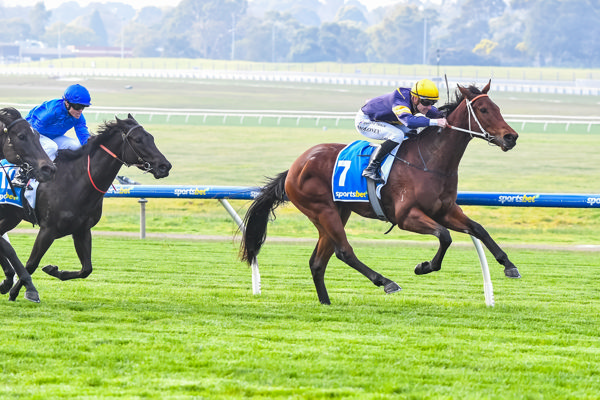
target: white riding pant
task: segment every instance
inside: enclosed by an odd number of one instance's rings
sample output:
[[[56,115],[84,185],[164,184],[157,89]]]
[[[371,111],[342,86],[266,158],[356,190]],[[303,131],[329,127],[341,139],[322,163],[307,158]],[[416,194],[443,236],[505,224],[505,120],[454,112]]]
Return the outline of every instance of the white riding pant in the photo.
[[[409,130],[405,125],[393,125],[385,122],[377,121],[373,121],[359,109],[355,118],[355,126],[358,132],[370,139],[385,140],[391,140],[397,143],[401,143],[405,139],[405,135]]]
[[[53,162],[56,157],[58,149],[70,149],[75,150],[81,147],[81,145],[78,140],[64,135],[52,139],[44,135],[40,134],[40,142],[44,150],[49,157]]]

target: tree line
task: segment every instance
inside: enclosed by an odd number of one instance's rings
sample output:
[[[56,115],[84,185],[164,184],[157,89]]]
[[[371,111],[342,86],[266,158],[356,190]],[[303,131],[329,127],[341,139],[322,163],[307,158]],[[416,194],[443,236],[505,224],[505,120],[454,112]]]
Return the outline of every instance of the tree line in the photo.
[[[356,0],[183,0],[175,7],[146,7],[138,11],[122,3],[94,3],[83,7],[72,1],[49,11],[42,1],[31,7],[0,7],[0,34],[3,42],[37,40],[50,47],[73,45],[84,46],[125,46],[132,49],[136,57],[171,57],[244,60],[262,62],[316,62],[325,61],[345,63],[378,62],[405,64],[540,66],[595,68],[600,67],[600,0],[444,0],[439,4],[424,0],[401,0],[391,6],[368,10]]]

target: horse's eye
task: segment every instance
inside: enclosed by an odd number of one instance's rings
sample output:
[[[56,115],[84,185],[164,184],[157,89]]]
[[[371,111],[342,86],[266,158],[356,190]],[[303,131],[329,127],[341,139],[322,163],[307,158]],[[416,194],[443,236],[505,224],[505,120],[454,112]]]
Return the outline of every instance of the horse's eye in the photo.
[[[487,108],[483,107],[481,109],[480,107],[480,112],[483,113],[487,113]]]
[[[20,140],[26,140],[26,135],[22,133],[18,133],[20,134],[17,134],[17,138]]]

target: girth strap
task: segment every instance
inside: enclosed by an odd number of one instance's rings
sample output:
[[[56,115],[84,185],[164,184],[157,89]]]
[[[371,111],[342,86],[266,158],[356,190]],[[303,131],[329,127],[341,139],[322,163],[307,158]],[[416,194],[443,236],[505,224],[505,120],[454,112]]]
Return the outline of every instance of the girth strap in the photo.
[[[379,198],[377,196],[376,191],[377,185],[375,181],[371,179],[367,178],[367,188],[369,201],[378,218],[383,221],[388,221],[387,217],[386,217],[381,205]],[[371,156],[371,161],[373,158],[374,152]]]

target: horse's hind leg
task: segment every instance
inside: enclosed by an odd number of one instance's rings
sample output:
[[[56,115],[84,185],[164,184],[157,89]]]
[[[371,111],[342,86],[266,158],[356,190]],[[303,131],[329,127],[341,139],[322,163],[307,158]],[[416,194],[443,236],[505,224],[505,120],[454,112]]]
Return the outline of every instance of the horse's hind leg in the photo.
[[[386,293],[393,293],[402,289],[394,282],[371,269],[358,259],[348,241],[344,230],[344,226],[348,219],[350,214],[350,210],[344,210],[339,213],[335,208],[331,208],[320,213],[317,222],[313,221],[319,230],[319,232],[327,235],[328,239],[333,246],[336,257],[365,276],[377,286],[383,286]]]
[[[310,259],[309,264],[317,293],[320,303],[323,304],[329,305],[330,301],[324,281],[325,271],[329,260],[334,252],[334,246],[326,235],[321,235]]]

